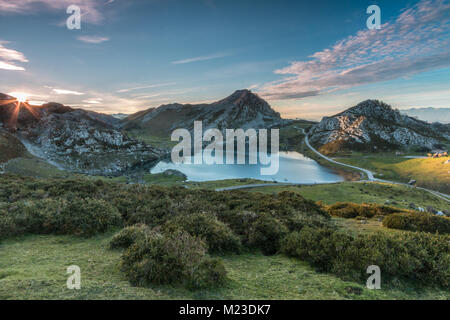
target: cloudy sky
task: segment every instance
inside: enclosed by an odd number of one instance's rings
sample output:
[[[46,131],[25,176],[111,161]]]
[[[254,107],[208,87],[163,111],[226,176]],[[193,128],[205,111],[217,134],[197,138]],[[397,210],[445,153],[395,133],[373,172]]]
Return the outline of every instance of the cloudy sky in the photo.
[[[217,101],[238,89],[248,88],[265,98],[282,116],[315,119],[332,114],[368,98],[380,99],[400,109],[414,107],[450,107],[450,0],[403,1],[327,0],[303,1],[263,0],[0,0],[0,93],[24,92],[30,95],[30,100],[38,102],[54,101],[107,113],[130,113],[172,102],[189,103]],[[69,30],[66,26],[67,8],[74,4],[81,8],[81,30]],[[381,29],[369,30],[366,25],[367,7],[374,4],[381,8]]]

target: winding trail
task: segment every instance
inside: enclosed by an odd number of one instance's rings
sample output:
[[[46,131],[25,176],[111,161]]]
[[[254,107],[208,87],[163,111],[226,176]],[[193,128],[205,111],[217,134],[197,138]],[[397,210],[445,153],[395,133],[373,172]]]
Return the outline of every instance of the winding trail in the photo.
[[[409,184],[405,183],[398,182],[375,178],[373,172],[369,170],[355,166],[336,161],[322,154],[310,145],[309,141],[308,136],[304,131],[304,129],[301,129],[305,137],[305,142],[308,147],[315,153],[326,160],[333,163],[343,166],[349,167],[363,172],[367,175],[368,179],[367,181],[387,183],[401,185],[422,190],[430,193],[437,197],[438,197],[450,203],[450,196],[446,194],[433,190],[421,187],[416,187]]]
[[[450,203],[450,195],[445,194],[437,191],[421,187],[417,187],[404,183],[386,180],[375,178],[373,172],[369,170],[355,166],[336,161],[322,154],[310,145],[308,137],[303,128],[295,127],[302,132],[305,136],[304,140],[307,146],[315,153],[319,156],[326,160],[335,164],[355,169],[360,171],[366,174],[368,178],[367,180],[362,180],[359,182],[378,182],[401,185],[411,188],[419,189],[430,193],[437,197],[446,201]],[[259,184],[245,185],[226,187],[214,189],[217,191],[223,191],[245,189],[273,186],[281,186],[304,185],[315,185],[315,183],[268,183],[264,184]],[[337,182],[327,183],[328,184],[332,184]],[[326,184],[325,182],[320,184]]]

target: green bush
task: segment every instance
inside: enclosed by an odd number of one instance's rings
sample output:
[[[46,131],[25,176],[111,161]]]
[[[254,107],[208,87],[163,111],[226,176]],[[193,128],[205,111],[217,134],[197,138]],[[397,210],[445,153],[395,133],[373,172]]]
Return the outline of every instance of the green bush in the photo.
[[[449,260],[450,250],[449,237],[417,232],[388,235],[381,233],[366,235],[360,235],[353,237],[331,229],[321,228],[317,229],[306,227],[300,231],[291,233],[283,242],[282,251],[288,255],[296,257],[309,262],[321,271],[331,272],[340,276],[345,279],[361,280],[367,277],[366,272],[367,267],[371,265],[378,265],[384,275],[415,279],[424,283],[448,286],[450,277],[450,269]]]
[[[213,214],[205,213],[197,213],[183,216],[178,216],[167,222],[162,229],[164,231],[169,230],[173,231],[177,229],[182,229],[189,233],[190,235],[202,238],[207,244],[209,253],[216,253],[220,254],[233,252],[234,253],[239,253],[241,249],[241,245],[239,237],[235,235],[227,225],[217,220]]]
[[[126,274],[130,282],[135,285],[160,284],[183,284],[192,287],[203,287],[216,286],[220,285],[224,282],[225,276],[218,262],[207,262],[206,247],[203,241],[188,234],[187,232],[178,230],[171,233],[166,233],[148,232],[145,237],[139,239],[126,250],[122,257],[122,269]]]
[[[383,221],[383,226],[388,228],[404,230],[415,231],[421,231],[434,233],[437,232],[443,234],[450,234],[450,218],[437,216],[433,214],[429,213],[419,212],[411,212],[413,213],[399,214],[393,214],[386,217]]]
[[[96,234],[105,232],[110,226],[116,226],[121,224],[121,217],[117,209],[103,200],[74,198],[70,201],[67,201],[59,214],[55,211],[49,222],[44,225],[49,227],[49,233],[68,234],[83,236],[91,236]]]
[[[359,204],[348,202],[339,202],[332,205],[328,206],[327,210],[331,215],[346,218],[354,218],[359,217],[372,218],[376,216],[382,216],[389,215],[395,213],[405,212],[405,210],[384,205],[370,204],[362,203],[364,204]]]
[[[194,271],[191,276],[187,282],[188,288],[193,289],[209,289],[225,285],[227,279],[226,274],[226,270],[222,260],[215,258],[205,258],[198,266]]]
[[[143,224],[138,224],[136,225],[130,226],[123,229],[118,233],[114,235],[110,242],[110,248],[113,249],[121,248],[124,249],[129,248],[133,244],[139,240],[145,237],[151,230],[149,227]]]
[[[260,214],[256,219],[251,225],[248,234],[248,243],[251,247],[255,247],[260,249],[264,255],[272,255],[278,252],[279,248],[280,250],[281,240],[288,234],[288,228],[282,223],[278,220],[272,217],[267,214]]]
[[[37,201],[21,201],[10,204],[6,207],[0,208],[0,237],[19,235],[28,233],[41,234],[68,234],[80,236],[91,236],[106,231],[108,227],[113,226],[121,225],[121,217],[117,209],[106,202],[102,200],[73,198],[69,201],[64,199],[45,199]]]

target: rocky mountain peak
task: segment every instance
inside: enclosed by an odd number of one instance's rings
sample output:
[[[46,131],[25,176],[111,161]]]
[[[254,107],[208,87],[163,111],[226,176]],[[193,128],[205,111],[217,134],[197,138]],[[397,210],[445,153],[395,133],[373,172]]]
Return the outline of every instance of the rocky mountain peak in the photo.
[[[447,143],[450,139],[450,130],[442,124],[430,124],[402,114],[384,102],[376,100],[366,100],[342,112],[331,117],[324,117],[321,122],[314,126],[309,133],[311,143],[323,152],[330,154],[345,150],[356,150],[373,151],[403,149],[429,150]]]
[[[262,106],[270,108],[269,104],[264,100],[257,95],[253,93],[247,89],[241,89],[243,90],[238,90],[229,96],[217,102],[213,103],[213,105],[233,105],[241,107],[244,106],[251,106],[249,107],[255,106],[257,107]]]
[[[355,106],[348,109],[336,115],[337,116],[346,115],[363,116],[373,118],[389,118],[396,117],[400,116],[399,112],[395,110],[389,105],[381,101],[377,100],[368,99],[359,103]]]
[[[129,116],[122,122],[122,127],[126,129],[143,129],[147,132],[160,136],[170,134],[174,129],[181,128],[193,129],[194,121],[203,120],[203,128],[218,128],[222,130],[226,128],[268,128],[279,125],[283,123],[279,113],[273,110],[267,102],[249,90],[244,89],[238,90],[226,98],[210,104],[175,104],[165,105]]]

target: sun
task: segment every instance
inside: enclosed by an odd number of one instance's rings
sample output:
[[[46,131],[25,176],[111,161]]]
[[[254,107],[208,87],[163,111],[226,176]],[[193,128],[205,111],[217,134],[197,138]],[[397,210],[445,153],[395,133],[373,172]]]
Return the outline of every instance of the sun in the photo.
[[[10,95],[16,98],[18,102],[23,103],[27,102],[29,95],[29,94],[22,92],[13,92],[8,95]]]

